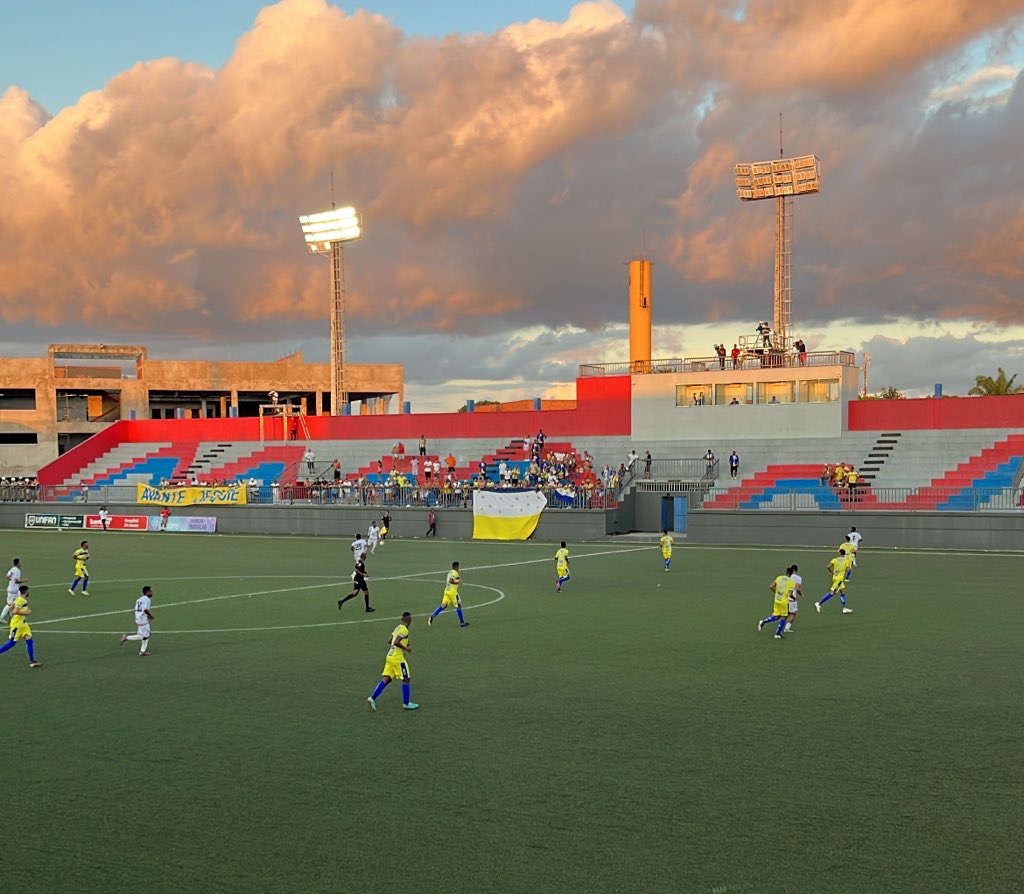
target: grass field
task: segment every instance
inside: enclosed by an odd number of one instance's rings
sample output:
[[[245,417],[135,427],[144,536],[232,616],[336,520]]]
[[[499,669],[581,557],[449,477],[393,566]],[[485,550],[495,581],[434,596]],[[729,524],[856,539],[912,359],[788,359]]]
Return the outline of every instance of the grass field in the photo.
[[[375,615],[355,600],[336,610],[350,570],[347,540],[93,533],[90,598],[66,594],[76,533],[3,532],[4,560],[19,554],[30,583],[39,670],[29,671],[22,646],[0,657],[3,687],[4,891],[397,892],[1011,892],[1024,886],[1022,731],[1024,682],[1024,556],[871,552],[870,531],[849,591],[853,615],[842,616],[835,600],[818,616],[807,598],[793,634],[780,643],[754,626],[772,607],[767,585],[790,562],[799,562],[809,597],[824,593],[829,550],[677,548],[672,574],[664,574],[657,548],[633,542],[572,545],[572,579],[563,595],[553,593],[553,545],[395,540],[368,559]],[[403,608],[417,613],[411,632],[414,712],[403,711],[395,683],[370,715],[365,699],[378,680],[389,634]],[[449,611],[428,629],[424,616],[438,601],[444,572],[454,558],[462,561],[469,628],[461,630]],[[130,608],[143,582],[154,586],[153,657],[139,659],[135,643],[119,647],[118,632],[133,630]]]

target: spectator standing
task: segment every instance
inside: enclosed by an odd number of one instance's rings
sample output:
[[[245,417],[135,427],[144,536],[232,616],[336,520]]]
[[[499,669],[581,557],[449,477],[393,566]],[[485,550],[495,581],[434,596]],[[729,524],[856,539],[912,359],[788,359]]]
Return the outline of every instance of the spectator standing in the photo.
[[[306,463],[307,471],[311,475],[315,469],[315,462],[316,456],[311,447],[307,447],[303,457]]]
[[[729,462],[730,478],[735,480],[738,476],[738,472],[740,461],[739,457],[734,448],[729,457]]]
[[[725,370],[725,363],[727,354],[723,343],[718,345],[716,345],[716,351],[719,361],[720,369]]]
[[[735,343],[731,352],[731,356],[733,365],[733,369],[738,369],[740,366],[740,361],[741,351]]]
[[[160,512],[160,525],[159,530],[162,532],[167,530],[168,522],[172,511],[165,505]]]
[[[107,531],[109,527],[110,515],[106,507],[105,506],[101,506],[98,512],[103,531]]]
[[[437,459],[432,462],[432,471],[435,482],[439,483],[441,478],[440,473],[441,468],[440,463]]]
[[[457,461],[453,454],[450,452],[446,458],[447,471],[450,474],[454,473],[456,467]]]
[[[414,457],[411,461],[411,474],[414,481],[418,478],[419,468],[419,461],[418,457]]]
[[[799,366],[806,366],[807,355],[805,342],[801,339],[799,339],[794,343],[794,347],[798,354]]]
[[[649,450],[645,451],[644,468],[644,476],[647,480],[651,478],[652,457]]]
[[[425,536],[432,536],[436,538],[437,534],[436,529],[436,513],[432,507],[428,512],[428,530]]]
[[[639,456],[635,450],[636,449],[632,449],[627,456],[627,462],[625,468],[631,472],[635,472],[635,466]]]
[[[706,465],[706,471],[709,475],[713,471],[716,460],[716,458],[710,447],[704,456],[704,458]]]
[[[425,435],[421,435],[419,439],[418,446],[419,456],[425,456],[426,454],[427,441],[426,440]]]

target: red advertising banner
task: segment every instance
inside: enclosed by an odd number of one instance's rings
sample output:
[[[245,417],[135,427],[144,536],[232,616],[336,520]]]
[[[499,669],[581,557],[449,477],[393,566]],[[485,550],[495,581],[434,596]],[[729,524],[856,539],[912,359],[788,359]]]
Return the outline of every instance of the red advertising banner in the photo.
[[[131,516],[111,515],[108,519],[108,530],[133,530],[144,531],[148,529],[148,516]],[[92,530],[102,530],[103,526],[99,515],[87,515],[85,521],[85,528]]]

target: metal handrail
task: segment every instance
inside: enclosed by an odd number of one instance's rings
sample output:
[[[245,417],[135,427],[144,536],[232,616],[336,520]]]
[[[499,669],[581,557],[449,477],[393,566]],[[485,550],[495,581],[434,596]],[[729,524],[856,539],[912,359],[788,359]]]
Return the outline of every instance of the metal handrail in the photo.
[[[736,362],[729,355],[723,360],[717,356],[659,359],[648,361],[631,361],[578,365],[578,377],[614,375],[734,371],[768,368],[793,368],[847,366],[854,367],[856,363],[856,353],[847,351],[816,351],[803,354],[775,349],[762,350],[745,350]]]

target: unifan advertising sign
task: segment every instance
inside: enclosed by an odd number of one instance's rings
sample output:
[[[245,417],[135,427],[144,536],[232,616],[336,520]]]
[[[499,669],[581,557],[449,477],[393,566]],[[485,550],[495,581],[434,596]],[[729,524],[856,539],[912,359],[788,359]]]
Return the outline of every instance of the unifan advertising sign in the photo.
[[[81,529],[85,527],[85,515],[33,514],[26,514],[24,524],[25,528],[60,529]]]

